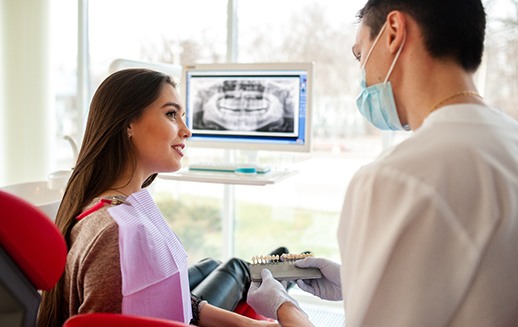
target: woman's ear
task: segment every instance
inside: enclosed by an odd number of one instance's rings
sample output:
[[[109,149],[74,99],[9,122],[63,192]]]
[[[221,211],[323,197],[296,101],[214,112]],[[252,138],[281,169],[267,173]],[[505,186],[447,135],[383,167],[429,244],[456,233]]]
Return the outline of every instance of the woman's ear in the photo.
[[[130,124],[127,128],[127,132],[128,138],[131,138],[133,134],[133,131],[131,126]]]
[[[401,46],[405,38],[407,18],[403,12],[399,11],[393,11],[388,14],[387,19],[387,26],[388,36],[387,40],[389,49],[391,53],[396,53]]]

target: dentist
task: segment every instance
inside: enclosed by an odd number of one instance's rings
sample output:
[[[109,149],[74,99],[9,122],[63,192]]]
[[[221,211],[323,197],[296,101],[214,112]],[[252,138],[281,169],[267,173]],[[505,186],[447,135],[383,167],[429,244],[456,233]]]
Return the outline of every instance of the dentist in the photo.
[[[486,18],[481,0],[434,1],[416,0],[369,0],[358,14],[360,24],[353,50],[362,68],[361,92],[357,100],[359,112],[376,127],[383,130],[413,130],[412,135],[357,172],[348,187],[337,235],[342,266],[322,258],[310,258],[297,264],[302,267],[320,267],[324,275],[323,279],[298,281],[299,287],[324,299],[344,301],[347,326],[512,326],[518,321],[518,188],[518,122],[486,104],[475,87],[473,76],[482,60]],[[311,322],[268,271],[263,271],[263,283],[252,285],[247,300],[258,312],[277,319],[284,326],[311,326]]]

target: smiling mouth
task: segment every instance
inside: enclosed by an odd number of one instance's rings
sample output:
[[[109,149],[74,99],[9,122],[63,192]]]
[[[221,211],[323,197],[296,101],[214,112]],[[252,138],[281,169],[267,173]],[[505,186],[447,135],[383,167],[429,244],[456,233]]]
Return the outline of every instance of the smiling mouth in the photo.
[[[179,155],[183,157],[184,155],[183,151],[184,145],[175,145],[171,147],[179,154]]]

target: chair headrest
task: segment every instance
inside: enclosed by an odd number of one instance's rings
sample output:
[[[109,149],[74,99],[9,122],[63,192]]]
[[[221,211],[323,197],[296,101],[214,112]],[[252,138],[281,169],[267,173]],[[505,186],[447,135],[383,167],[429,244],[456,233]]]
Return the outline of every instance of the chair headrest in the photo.
[[[66,244],[63,236],[51,220],[40,210],[26,201],[16,196],[0,190],[0,244],[11,258],[25,274],[37,290],[49,290],[56,284],[64,270],[67,252]]]

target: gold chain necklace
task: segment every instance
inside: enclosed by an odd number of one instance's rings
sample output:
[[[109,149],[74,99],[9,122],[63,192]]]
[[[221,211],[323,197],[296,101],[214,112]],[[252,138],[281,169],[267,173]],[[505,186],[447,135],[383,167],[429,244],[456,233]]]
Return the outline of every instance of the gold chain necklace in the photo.
[[[108,189],[113,191],[119,193],[126,197],[127,197],[129,196],[125,193],[117,189]]]
[[[433,106],[431,111],[433,111],[437,109],[445,103],[455,98],[463,96],[470,97],[476,97],[483,98],[477,92],[473,91],[463,91],[456,93],[447,97],[439,102]]]

